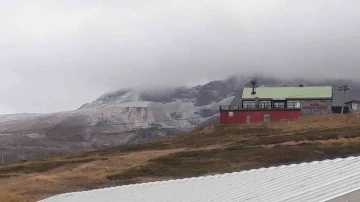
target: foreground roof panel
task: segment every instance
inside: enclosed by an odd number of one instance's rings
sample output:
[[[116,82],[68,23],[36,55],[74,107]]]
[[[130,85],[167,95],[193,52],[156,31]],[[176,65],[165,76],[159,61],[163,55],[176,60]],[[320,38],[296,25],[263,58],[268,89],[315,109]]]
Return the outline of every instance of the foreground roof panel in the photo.
[[[281,201],[285,202],[292,201],[317,202],[330,200],[360,189],[360,157],[349,157],[349,158],[320,161],[308,163],[294,164],[285,166],[265,168],[219,175],[183,179],[130,185],[96,190],[84,192],[78,192],[59,195],[46,199],[40,202],[76,202],[80,201],[95,202],[116,202],[121,201],[132,202],[143,201],[154,202],[177,201],[195,201],[199,202],[212,201],[244,201],[248,202],[271,201]]]

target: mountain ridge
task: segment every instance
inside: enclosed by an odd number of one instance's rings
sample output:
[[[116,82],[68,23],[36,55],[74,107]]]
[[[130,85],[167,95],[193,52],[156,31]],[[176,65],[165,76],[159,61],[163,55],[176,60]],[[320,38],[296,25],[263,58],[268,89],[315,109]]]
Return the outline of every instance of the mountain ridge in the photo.
[[[304,79],[290,80],[283,80],[264,76],[248,77],[235,75],[226,79],[212,81],[205,84],[192,87],[181,87],[164,90],[142,90],[128,88],[106,93],[92,102],[84,104],[78,109],[71,111],[46,114],[32,114],[0,115],[0,151],[6,151],[8,157],[4,160],[8,162],[20,159],[38,159],[47,156],[54,156],[106,147],[150,141],[159,138],[171,136],[188,131],[194,128],[218,123],[219,105],[240,104],[243,87],[250,86],[250,80],[256,80],[259,86],[264,85],[332,85],[334,89],[334,105],[342,103],[342,94],[335,89],[344,83],[349,83],[351,89],[348,94],[348,99],[360,99],[360,84],[354,81],[334,80],[328,80],[308,81]],[[19,149],[15,145],[20,145]]]

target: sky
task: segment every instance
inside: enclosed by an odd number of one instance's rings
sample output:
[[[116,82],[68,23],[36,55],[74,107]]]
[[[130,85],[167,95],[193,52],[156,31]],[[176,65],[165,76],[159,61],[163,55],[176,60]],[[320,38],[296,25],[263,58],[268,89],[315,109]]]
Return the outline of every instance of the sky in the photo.
[[[0,114],[13,113],[40,113],[73,110],[107,92],[123,88],[159,88],[183,85],[197,85],[216,79],[221,79],[234,74],[245,74],[258,73],[278,77],[290,77],[299,76],[313,79],[324,78],[359,78],[360,28],[360,1],[356,0],[251,0],[229,0],[225,1],[213,0],[97,0],[55,0],[51,1],[41,0],[24,1],[16,0],[0,0]]]

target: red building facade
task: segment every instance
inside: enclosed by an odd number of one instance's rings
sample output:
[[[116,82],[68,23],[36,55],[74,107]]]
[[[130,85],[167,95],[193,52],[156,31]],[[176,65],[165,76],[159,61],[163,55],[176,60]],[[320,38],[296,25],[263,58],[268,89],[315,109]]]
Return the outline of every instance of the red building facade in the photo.
[[[220,106],[220,124],[239,124],[269,122],[274,122],[284,120],[298,119],[302,116],[329,114],[332,113],[332,86],[312,86],[304,87],[303,85],[295,86],[267,87],[260,87],[256,88],[256,82],[252,81],[252,88],[246,87],[243,90],[241,101],[238,105]]]
[[[235,109],[231,109],[230,105],[229,108],[220,107],[220,124],[226,125],[231,124],[244,124],[268,122],[274,122],[278,121],[287,120],[297,119],[301,117],[301,109],[245,109],[241,108]]]

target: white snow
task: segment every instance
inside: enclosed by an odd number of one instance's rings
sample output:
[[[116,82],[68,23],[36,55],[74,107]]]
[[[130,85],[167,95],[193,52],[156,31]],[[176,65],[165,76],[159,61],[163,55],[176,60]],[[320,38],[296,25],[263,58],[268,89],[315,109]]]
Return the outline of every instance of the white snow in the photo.
[[[137,101],[133,102],[126,102],[118,104],[116,104],[116,107],[122,108],[126,108],[130,107],[137,108],[135,107],[140,108],[142,107],[143,108],[149,107],[147,106],[152,102],[144,101]]]
[[[117,102],[118,103],[132,102],[136,102],[140,101],[140,93],[135,91],[129,91],[129,92],[122,96],[121,95],[121,99],[118,99]]]
[[[16,121],[24,119],[34,118],[45,115],[43,114],[37,114],[33,113],[35,114],[21,113],[23,114],[1,114],[0,117],[0,122]]]

